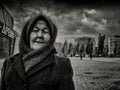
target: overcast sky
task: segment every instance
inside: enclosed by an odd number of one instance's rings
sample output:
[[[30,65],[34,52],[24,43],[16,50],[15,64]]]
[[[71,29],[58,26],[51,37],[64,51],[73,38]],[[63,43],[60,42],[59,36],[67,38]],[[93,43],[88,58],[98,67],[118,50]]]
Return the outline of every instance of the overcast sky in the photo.
[[[56,0],[37,0],[30,0],[32,1],[26,0],[8,0],[6,1],[4,0],[5,3],[11,13],[14,17],[14,24],[15,24],[14,28],[17,32],[21,33],[22,28],[24,24],[28,19],[41,12],[45,13],[46,14],[52,18],[53,22],[57,25],[58,31],[58,36],[56,41],[59,42],[64,42],[66,38],[67,40],[72,42],[74,38],[82,36],[88,36],[95,37],[97,43],[97,38],[100,32],[101,33],[108,35],[106,36],[108,37],[114,34],[120,34],[120,9],[119,5],[97,4],[96,3],[88,5],[89,4],[77,4],[77,0],[72,5],[72,2],[65,2],[63,1],[59,2],[60,0],[54,1]]]

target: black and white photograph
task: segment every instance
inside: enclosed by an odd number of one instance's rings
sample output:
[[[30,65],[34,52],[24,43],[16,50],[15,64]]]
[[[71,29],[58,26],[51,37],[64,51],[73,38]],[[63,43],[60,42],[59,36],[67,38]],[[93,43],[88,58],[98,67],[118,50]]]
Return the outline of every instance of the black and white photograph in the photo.
[[[83,0],[22,0],[1,0],[0,3],[0,90],[120,90],[120,3],[114,1],[90,0],[91,1]]]

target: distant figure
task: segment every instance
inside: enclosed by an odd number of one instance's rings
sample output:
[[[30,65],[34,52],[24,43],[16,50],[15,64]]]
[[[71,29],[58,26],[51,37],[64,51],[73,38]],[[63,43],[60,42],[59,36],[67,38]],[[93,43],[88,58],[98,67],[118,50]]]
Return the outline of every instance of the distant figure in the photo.
[[[92,54],[90,54],[90,58],[92,61]]]
[[[80,58],[82,61],[82,54],[80,54]]]
[[[80,57],[81,61],[83,56],[84,50],[84,45],[83,43],[79,50]]]
[[[72,78],[73,74],[73,72],[70,61],[68,58],[60,57],[56,56],[56,50],[54,46],[54,44],[57,34],[57,29],[54,23],[45,15],[42,14],[38,16],[30,19],[25,25],[22,31],[22,32],[19,45],[20,52],[17,54],[7,58],[4,63],[3,66],[1,74],[1,81],[0,90],[75,90]]]

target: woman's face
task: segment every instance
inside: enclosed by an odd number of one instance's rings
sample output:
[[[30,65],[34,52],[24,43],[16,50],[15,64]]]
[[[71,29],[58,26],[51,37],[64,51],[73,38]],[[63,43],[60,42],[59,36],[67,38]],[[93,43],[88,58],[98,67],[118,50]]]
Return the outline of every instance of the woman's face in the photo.
[[[49,29],[46,22],[42,21],[38,21],[36,25],[34,27],[30,34],[30,48],[33,49],[39,49],[45,46],[48,41],[49,43],[50,38],[50,34]]]

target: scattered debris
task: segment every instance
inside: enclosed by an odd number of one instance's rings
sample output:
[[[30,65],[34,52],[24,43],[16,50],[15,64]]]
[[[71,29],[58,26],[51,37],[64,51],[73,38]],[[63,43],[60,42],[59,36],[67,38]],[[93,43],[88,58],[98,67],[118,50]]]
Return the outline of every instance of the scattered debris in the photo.
[[[111,77],[107,76],[100,76],[96,77],[93,77],[93,79],[109,79]]]
[[[84,74],[94,74],[91,72],[84,72]]]

